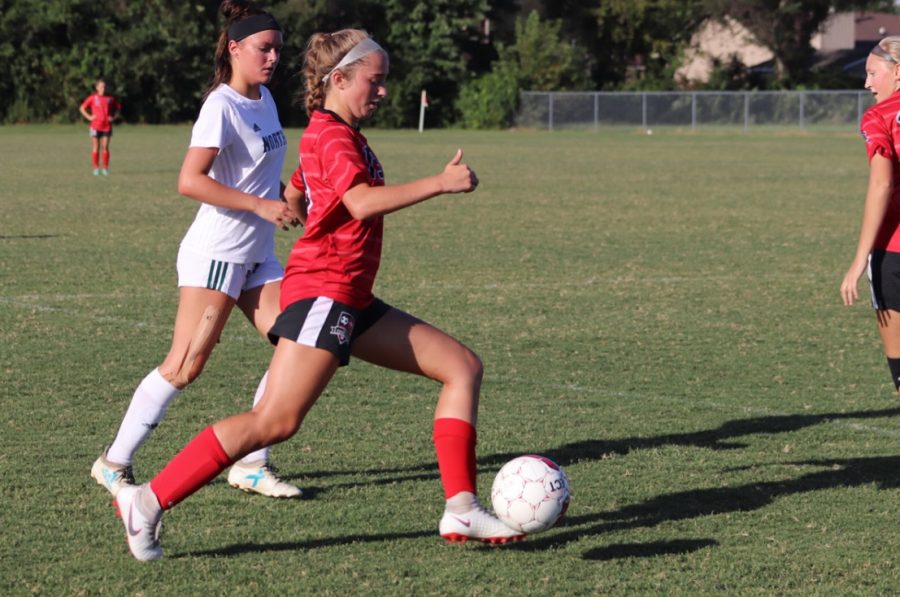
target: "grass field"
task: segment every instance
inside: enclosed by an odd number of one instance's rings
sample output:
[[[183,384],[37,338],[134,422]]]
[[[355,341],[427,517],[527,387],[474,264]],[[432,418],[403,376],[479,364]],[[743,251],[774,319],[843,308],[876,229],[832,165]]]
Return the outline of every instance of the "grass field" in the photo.
[[[307,492],[301,501],[272,501],[235,492],[221,478],[166,515],[163,561],[143,565],[131,559],[107,495],[89,476],[90,465],[114,433],[136,383],[165,356],[176,302],[174,258],[196,206],[174,190],[190,127],[120,127],[115,134],[110,178],[91,177],[86,126],[0,127],[0,388],[0,594],[437,594],[441,595],[700,594],[882,594],[900,591],[900,539],[895,535],[900,486],[900,413],[868,306],[842,307],[837,289],[855,248],[866,177],[865,153],[857,134],[849,133],[574,133],[367,132],[391,182],[435,173],[461,145],[483,184],[474,195],[443,197],[389,216],[378,295],[460,337],[480,354],[487,366],[479,423],[479,489],[486,501],[494,472],[512,455],[544,453],[564,465],[575,491],[566,524],[514,546],[446,545],[436,535],[442,500],[430,436],[436,387],[430,382],[357,363],[339,373],[294,439],[272,450],[277,466]],[[247,407],[271,351],[244,320],[233,317],[204,375],[178,399],[135,463],[138,480],[147,480],[202,426]],[[294,233],[278,232],[278,255],[285,259]]]

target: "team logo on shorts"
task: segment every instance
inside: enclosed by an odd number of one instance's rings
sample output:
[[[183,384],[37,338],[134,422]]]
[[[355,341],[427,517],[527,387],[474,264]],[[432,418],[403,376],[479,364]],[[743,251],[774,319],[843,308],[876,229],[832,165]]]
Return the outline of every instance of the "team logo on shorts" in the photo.
[[[339,344],[344,344],[350,341],[355,323],[354,317],[352,315],[342,311],[339,316],[337,325],[331,327],[329,332],[338,339]]]

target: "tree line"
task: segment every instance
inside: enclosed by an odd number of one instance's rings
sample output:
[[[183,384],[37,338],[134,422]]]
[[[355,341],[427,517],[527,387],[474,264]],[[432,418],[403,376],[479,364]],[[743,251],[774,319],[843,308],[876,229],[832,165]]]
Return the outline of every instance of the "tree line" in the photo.
[[[673,89],[675,74],[693,34],[708,19],[735,18],[775,54],[776,74],[764,80],[750,78],[741,64],[723,63],[706,86],[723,89],[774,88],[860,85],[810,68],[815,55],[809,40],[833,11],[858,9],[893,11],[892,0],[523,0],[271,0],[258,3],[277,17],[286,35],[281,64],[270,86],[285,125],[303,125],[306,119],[297,95],[302,87],[299,75],[304,44],[313,32],[355,27],[369,31],[391,55],[390,96],[377,115],[375,124],[387,127],[416,126],[420,89],[429,91],[429,126],[499,127],[509,124],[520,90],[562,90]],[[91,92],[94,80],[102,76],[124,105],[123,116],[127,122],[160,123],[192,121],[212,72],[215,46],[221,23],[216,0],[0,0],[0,123],[77,121],[77,106]]]

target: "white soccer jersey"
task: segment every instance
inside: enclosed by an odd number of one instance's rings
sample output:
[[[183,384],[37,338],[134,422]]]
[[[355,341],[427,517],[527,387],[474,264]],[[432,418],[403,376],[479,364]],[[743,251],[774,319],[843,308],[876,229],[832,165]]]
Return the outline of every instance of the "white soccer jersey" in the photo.
[[[261,100],[252,100],[241,95],[226,84],[222,84],[209,95],[203,105],[192,132],[190,147],[217,148],[218,152],[209,174],[217,182],[250,194],[280,202],[280,177],[287,144],[271,94],[264,86],[260,86]],[[213,259],[242,263],[256,263],[265,261],[266,256],[274,253],[274,225],[251,212],[221,208],[203,203],[182,242],[182,246]]]

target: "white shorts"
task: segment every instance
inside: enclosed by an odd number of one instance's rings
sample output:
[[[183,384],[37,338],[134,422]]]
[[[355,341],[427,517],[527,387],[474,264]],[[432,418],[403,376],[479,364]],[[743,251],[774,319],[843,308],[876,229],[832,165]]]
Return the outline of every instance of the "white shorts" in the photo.
[[[178,286],[206,288],[222,292],[237,300],[242,293],[266,284],[279,281],[283,278],[284,270],[274,254],[268,255],[265,261],[260,263],[238,263],[215,260],[183,248],[179,249],[177,260]]]

